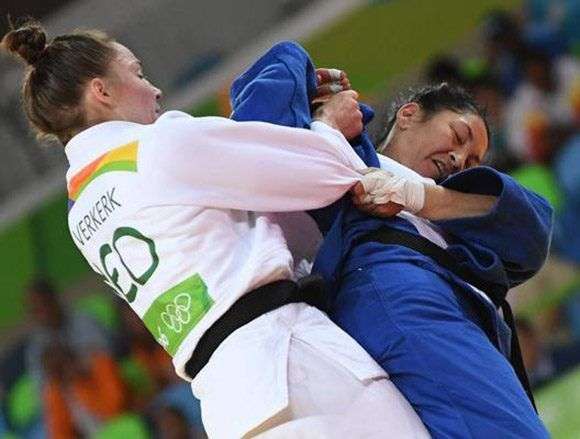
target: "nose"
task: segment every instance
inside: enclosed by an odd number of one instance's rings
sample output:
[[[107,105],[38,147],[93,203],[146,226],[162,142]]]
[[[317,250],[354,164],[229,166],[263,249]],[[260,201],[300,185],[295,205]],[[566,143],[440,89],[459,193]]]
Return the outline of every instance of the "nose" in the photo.
[[[463,153],[458,151],[452,151],[449,155],[451,167],[453,168],[453,172],[457,172],[462,170],[465,169],[466,158],[466,154]]]
[[[161,100],[161,99],[163,96],[163,92],[159,89],[155,87],[155,96],[157,101]]]

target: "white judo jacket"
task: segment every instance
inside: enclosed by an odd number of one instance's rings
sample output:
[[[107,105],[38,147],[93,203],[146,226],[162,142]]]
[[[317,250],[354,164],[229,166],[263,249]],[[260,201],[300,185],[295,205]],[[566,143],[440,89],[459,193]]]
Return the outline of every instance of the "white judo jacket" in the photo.
[[[276,280],[292,278],[293,261],[282,232],[271,212],[300,211],[322,207],[338,199],[361,178],[359,171],[366,167],[339,132],[320,122],[313,122],[311,130],[289,128],[258,122],[239,122],[217,117],[194,118],[177,110],[164,114],[151,126],[119,121],[104,122],[81,132],[68,143],[65,149],[70,165],[67,175],[69,199],[68,225],[75,244],[94,270],[132,307],[155,337],[173,357],[177,373],[187,380],[184,368],[202,334],[241,296],[253,289]]]

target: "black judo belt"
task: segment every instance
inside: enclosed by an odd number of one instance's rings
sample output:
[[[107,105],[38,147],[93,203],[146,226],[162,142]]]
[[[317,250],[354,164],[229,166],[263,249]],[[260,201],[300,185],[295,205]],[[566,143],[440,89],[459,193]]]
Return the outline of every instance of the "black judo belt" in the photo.
[[[504,320],[511,331],[511,337],[510,362],[514,369],[518,378],[522,385],[533,406],[537,410],[527,374],[524,366],[512,310],[506,299],[508,288],[482,279],[467,268],[460,265],[454,257],[445,250],[424,237],[395,229],[384,227],[363,236],[357,243],[370,242],[378,242],[384,244],[401,245],[431,258],[440,266],[451,272],[469,284],[484,292],[497,308],[502,310]],[[473,300],[475,308],[484,325],[490,325],[486,310],[478,300]],[[493,332],[493,327],[488,329]]]
[[[185,371],[192,380],[208,362],[213,353],[226,338],[236,330],[264,314],[291,303],[306,303],[321,309],[325,303],[325,295],[324,285],[320,277],[308,276],[297,283],[287,280],[273,282],[250,291],[237,300],[203,335],[197,344],[195,350],[185,366]]]

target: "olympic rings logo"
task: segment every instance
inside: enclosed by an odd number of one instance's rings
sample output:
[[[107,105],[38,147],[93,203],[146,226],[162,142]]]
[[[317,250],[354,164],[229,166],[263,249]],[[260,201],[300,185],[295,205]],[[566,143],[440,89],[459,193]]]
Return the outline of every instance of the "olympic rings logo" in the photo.
[[[190,322],[192,317],[190,312],[191,304],[191,297],[186,293],[182,293],[175,297],[172,303],[167,304],[165,311],[161,313],[160,317],[165,326],[178,334],[183,330],[184,325],[186,325]]]

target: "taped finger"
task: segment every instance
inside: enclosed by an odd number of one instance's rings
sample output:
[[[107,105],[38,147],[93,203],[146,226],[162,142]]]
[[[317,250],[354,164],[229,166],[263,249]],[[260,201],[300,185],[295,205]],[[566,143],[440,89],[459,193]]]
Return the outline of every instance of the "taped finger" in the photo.
[[[331,81],[335,82],[339,82],[341,80],[342,72],[341,70],[337,69],[328,69]]]
[[[343,91],[343,86],[337,83],[328,83],[317,87],[317,97],[321,97],[327,95],[333,95]]]

